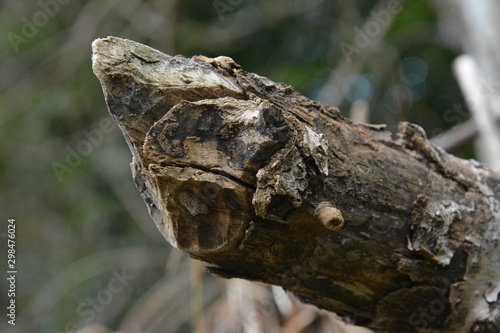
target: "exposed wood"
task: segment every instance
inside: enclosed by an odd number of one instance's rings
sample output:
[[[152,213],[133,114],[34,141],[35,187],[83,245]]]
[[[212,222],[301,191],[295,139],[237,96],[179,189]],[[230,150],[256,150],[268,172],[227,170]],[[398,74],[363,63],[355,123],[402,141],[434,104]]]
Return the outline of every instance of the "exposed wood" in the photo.
[[[109,110],[120,126],[133,154],[132,168],[135,181],[158,228],[172,245],[207,263],[210,272],[225,277],[238,277],[283,286],[304,301],[352,319],[355,323],[375,329],[396,332],[500,332],[500,243],[500,176],[477,162],[461,160],[430,144],[421,127],[402,122],[396,140],[380,125],[356,124],[342,117],[336,108],[321,105],[300,95],[290,87],[244,71],[230,58],[172,57],[136,42],[110,37],[93,42],[93,69],[101,82]]]

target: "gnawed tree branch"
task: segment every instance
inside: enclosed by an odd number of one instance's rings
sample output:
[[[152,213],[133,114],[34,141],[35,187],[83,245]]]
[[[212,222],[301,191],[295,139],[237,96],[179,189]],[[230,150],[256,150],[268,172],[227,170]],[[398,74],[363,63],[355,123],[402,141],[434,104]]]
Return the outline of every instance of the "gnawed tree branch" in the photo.
[[[500,332],[500,268],[500,194],[500,176],[476,162],[459,159],[430,144],[421,128],[408,123],[401,123],[397,140],[380,125],[358,125],[342,117],[337,109],[321,105],[300,95],[290,87],[244,71],[230,58],[172,57],[136,42],[111,37],[93,42],[93,69],[101,82],[109,109],[121,128],[133,154],[132,168],[135,181],[158,228],[172,245],[209,264],[208,270],[223,277],[237,277],[279,285],[295,293],[301,300],[351,318],[358,324],[386,331],[473,332]]]

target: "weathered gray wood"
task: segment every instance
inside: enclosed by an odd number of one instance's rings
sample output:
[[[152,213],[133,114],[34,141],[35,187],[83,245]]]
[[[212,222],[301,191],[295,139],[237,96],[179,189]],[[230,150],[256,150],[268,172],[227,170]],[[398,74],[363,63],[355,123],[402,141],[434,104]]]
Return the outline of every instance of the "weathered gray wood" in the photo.
[[[429,143],[422,128],[402,122],[396,140],[380,125],[358,125],[342,117],[337,109],[321,105],[300,95],[290,87],[244,71],[230,58],[172,57],[136,42],[110,37],[93,42],[93,68],[102,85],[109,110],[120,126],[133,154],[132,168],[135,181],[159,229],[172,245],[207,263],[209,271],[224,277],[237,277],[279,285],[293,292],[303,300],[351,319],[359,325],[395,332],[500,332],[500,268],[500,176],[476,162],[458,159]]]

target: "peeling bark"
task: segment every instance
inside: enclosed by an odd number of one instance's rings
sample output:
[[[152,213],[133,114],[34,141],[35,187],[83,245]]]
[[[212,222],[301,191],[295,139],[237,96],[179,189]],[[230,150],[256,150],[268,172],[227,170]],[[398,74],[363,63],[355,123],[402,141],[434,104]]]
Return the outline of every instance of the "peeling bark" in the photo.
[[[238,277],[283,286],[304,301],[334,312],[372,329],[398,332],[500,332],[500,204],[500,176],[477,162],[458,159],[429,143],[423,130],[414,124],[401,123],[395,140],[381,125],[355,124],[340,115],[338,109],[321,105],[300,95],[290,87],[244,71],[230,58],[172,57],[138,43],[112,37],[93,42],[93,68],[102,85],[109,111],[122,129],[133,155],[132,167],[134,179],[158,228],[172,245],[207,263],[209,271],[223,277]]]

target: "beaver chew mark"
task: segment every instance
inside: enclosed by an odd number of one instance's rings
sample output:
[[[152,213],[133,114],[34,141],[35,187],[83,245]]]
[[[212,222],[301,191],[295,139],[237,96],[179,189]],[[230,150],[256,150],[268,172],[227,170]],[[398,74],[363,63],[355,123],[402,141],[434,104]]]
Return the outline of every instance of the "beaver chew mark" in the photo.
[[[193,192],[189,191],[182,191],[179,195],[179,200],[182,205],[187,209],[192,216],[201,215],[206,215],[210,213],[210,209],[208,206],[200,197],[196,196]]]
[[[250,200],[251,192],[244,187],[222,176],[193,169],[184,169],[173,167],[166,167],[166,172],[159,180],[159,186],[165,192],[166,208],[169,213],[171,223],[175,226],[173,236],[178,247],[182,249],[190,249],[190,251],[212,251],[220,249],[225,246],[232,246],[233,242],[239,239],[250,216],[249,206],[244,205]],[[181,169],[182,174],[175,174]]]

